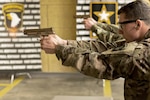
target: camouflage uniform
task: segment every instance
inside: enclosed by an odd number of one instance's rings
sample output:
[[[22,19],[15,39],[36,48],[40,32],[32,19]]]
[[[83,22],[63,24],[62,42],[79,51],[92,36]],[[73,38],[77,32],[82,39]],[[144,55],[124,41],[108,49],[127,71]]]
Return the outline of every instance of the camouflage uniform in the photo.
[[[108,25],[100,23],[102,24],[93,25],[92,30],[93,32],[97,33],[98,38],[97,40],[83,41],[68,41],[68,45],[66,46],[58,45],[56,51],[56,55],[58,59],[61,59],[63,65],[67,66],[71,66],[77,69],[78,70],[83,74],[102,79],[108,79],[112,80],[121,77],[125,78],[124,89],[124,94],[125,100],[150,100],[150,48],[150,29],[142,40],[138,42],[134,41],[135,42],[126,43],[122,36],[118,34],[118,27],[112,25]]]

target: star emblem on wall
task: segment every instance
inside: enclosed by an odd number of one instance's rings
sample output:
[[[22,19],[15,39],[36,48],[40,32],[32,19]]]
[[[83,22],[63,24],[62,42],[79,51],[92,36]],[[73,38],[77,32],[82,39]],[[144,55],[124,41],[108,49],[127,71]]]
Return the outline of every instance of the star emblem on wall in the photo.
[[[112,11],[107,11],[106,7],[107,6],[103,5],[101,11],[96,11],[92,12],[98,17],[98,22],[105,22],[109,24],[111,24],[110,17],[116,12]]]

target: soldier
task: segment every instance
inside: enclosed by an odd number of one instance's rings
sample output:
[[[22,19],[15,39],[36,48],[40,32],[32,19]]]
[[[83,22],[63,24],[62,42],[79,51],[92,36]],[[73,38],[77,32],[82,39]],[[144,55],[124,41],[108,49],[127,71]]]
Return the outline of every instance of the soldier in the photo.
[[[52,54],[56,54],[57,58],[61,60],[63,65],[67,66],[71,66],[75,68],[82,73],[96,78],[104,79],[108,79],[112,80],[121,77],[125,78],[124,89],[124,96],[125,100],[150,100],[150,43],[150,8],[149,4],[141,0],[137,0],[125,5],[125,6],[121,7],[118,12],[119,16],[119,28],[114,25],[109,25],[95,22],[93,19],[89,18],[84,21],[86,29],[90,29],[97,34],[98,38],[97,40],[84,41],[66,40],[62,39],[58,36],[56,34],[52,34],[47,37],[41,38],[41,48],[47,53]]]

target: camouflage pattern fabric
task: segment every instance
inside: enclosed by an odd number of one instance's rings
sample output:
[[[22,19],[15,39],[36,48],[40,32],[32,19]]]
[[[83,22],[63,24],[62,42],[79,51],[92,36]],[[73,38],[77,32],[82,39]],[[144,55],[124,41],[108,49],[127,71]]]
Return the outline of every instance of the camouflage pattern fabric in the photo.
[[[92,28],[93,32],[97,32],[98,39],[96,40],[84,41],[68,41],[68,45],[67,46],[63,46],[61,45],[57,46],[56,55],[58,59],[61,59],[63,65],[67,66],[71,66],[75,68],[82,73],[96,78],[104,79],[108,79],[112,80],[121,77],[125,78],[124,89],[124,94],[125,100],[150,100],[150,48],[150,29],[147,33],[147,34],[143,40],[138,42],[134,41],[135,42],[126,43],[124,39],[117,33],[118,31],[118,27],[114,28],[114,26],[108,25],[103,24],[102,26],[98,25],[93,26]],[[103,29],[101,28],[106,27]]]

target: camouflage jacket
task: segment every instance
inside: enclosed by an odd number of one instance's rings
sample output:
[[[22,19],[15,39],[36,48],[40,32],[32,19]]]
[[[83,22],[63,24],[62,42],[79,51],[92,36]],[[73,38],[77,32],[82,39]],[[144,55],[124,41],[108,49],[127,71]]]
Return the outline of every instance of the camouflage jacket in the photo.
[[[61,60],[63,65],[67,66],[71,66],[75,68],[83,74],[102,79],[110,79],[112,80],[121,77],[125,78],[124,90],[125,100],[150,100],[150,48],[150,30],[148,31],[143,40],[138,42],[134,41],[135,42],[126,43],[124,39],[118,33],[118,29],[116,26],[103,24],[97,24],[92,27],[92,31],[96,33],[98,38],[97,40],[81,41],[68,41],[68,45],[64,46],[61,45],[57,46],[56,53],[57,58]]]

